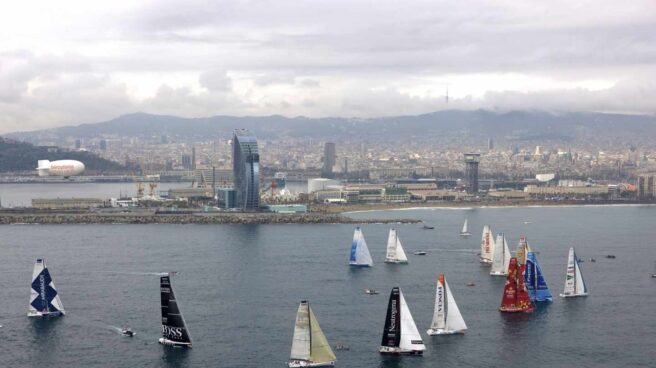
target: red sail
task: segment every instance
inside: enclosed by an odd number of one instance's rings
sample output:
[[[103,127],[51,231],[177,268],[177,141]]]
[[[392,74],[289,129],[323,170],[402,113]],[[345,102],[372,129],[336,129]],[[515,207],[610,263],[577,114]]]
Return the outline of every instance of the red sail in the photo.
[[[533,312],[534,308],[526,287],[525,282],[525,276],[524,274],[527,266],[523,263],[520,267],[520,272],[517,276],[517,297],[516,304],[519,309],[524,312],[528,313]]]
[[[503,312],[533,312],[533,306],[531,302],[524,283],[523,275],[518,268],[517,259],[513,257],[510,260],[507,279],[505,284],[502,302],[499,310]]]

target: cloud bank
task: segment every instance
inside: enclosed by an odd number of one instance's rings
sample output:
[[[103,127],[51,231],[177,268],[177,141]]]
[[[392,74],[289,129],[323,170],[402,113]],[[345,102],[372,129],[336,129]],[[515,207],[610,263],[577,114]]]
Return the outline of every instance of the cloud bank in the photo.
[[[136,111],[192,117],[218,114],[364,117],[422,113],[444,109],[535,109],[620,112],[656,114],[656,2],[639,0],[626,3],[611,1],[414,1],[262,1],[230,0],[218,2],[188,1],[95,2],[67,1],[7,5],[0,15],[0,128],[0,133],[98,121]]]

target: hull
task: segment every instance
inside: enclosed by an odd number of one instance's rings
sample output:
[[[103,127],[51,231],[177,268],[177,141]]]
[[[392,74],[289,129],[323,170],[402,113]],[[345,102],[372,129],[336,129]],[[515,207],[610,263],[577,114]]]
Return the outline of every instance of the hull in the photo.
[[[561,292],[560,297],[567,298],[580,297],[584,297],[589,295],[587,293],[577,294],[562,294]]]
[[[481,258],[480,261],[480,263],[486,265],[490,265],[492,264],[492,260],[484,258]]]
[[[460,233],[460,236],[467,237],[465,236],[469,236],[472,234],[470,233],[466,232],[468,233]]]
[[[490,275],[493,276],[507,276],[507,274],[503,272],[491,272]]]
[[[371,267],[371,265],[367,264],[360,264],[356,262],[349,262],[350,267],[351,266],[358,267]]]
[[[432,336],[437,335],[445,335],[460,334],[464,334],[465,332],[466,331],[456,330],[436,329],[427,329],[427,334]]]
[[[328,367],[335,366],[335,361],[323,362],[314,362],[302,360],[293,360],[288,363],[289,368],[311,367]]]
[[[57,311],[57,312],[44,313],[40,312],[28,312],[27,316],[30,317],[37,317],[46,318],[63,316],[66,314],[65,313],[61,311]]]
[[[423,350],[410,350],[402,349],[398,347],[393,347],[381,346],[379,350],[380,354],[391,355],[423,355]]]
[[[160,338],[158,341],[160,344],[169,346],[180,347],[185,347],[190,348],[192,347],[191,343],[183,343],[174,341],[164,338]]]
[[[392,260],[386,260],[383,262],[387,263],[398,264],[407,264],[408,262],[409,261]]]
[[[523,312],[525,313],[529,313],[533,311],[533,308],[528,309],[524,309],[519,307],[500,307],[499,310],[500,312],[511,313],[519,313]]]

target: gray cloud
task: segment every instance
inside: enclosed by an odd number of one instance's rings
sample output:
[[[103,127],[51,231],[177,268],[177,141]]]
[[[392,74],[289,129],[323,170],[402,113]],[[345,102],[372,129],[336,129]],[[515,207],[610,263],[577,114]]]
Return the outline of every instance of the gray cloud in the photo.
[[[220,1],[143,1],[135,6],[104,4],[109,10],[81,15],[62,9],[66,19],[36,25],[26,18],[8,28],[0,23],[0,31],[13,35],[0,43],[0,132],[101,120],[138,110],[187,116],[222,114],[280,114],[318,116],[375,116],[421,113],[447,108],[468,108],[584,110],[656,113],[656,4],[651,0],[634,0],[629,4],[613,1],[480,1],[377,1],[374,7],[370,1],[282,1],[278,2],[233,0]],[[448,106],[444,103],[443,88],[448,83],[455,93]],[[496,75],[495,83],[470,81],[479,75]],[[514,84],[518,77],[536,81],[536,85]],[[11,19],[11,7],[3,12]],[[153,82],[150,73],[162,78]]]

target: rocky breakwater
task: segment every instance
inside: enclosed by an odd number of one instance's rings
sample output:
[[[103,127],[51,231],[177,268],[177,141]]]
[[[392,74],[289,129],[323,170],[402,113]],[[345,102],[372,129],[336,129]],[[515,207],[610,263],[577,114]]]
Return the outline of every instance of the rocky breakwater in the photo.
[[[0,212],[0,225],[15,224],[293,224],[318,224],[323,223],[346,224],[377,223],[417,223],[419,220],[409,219],[355,219],[339,214],[307,213],[297,214],[262,213],[208,213],[174,214],[136,213],[105,214],[101,213],[50,213],[46,214],[34,213],[8,214]]]

